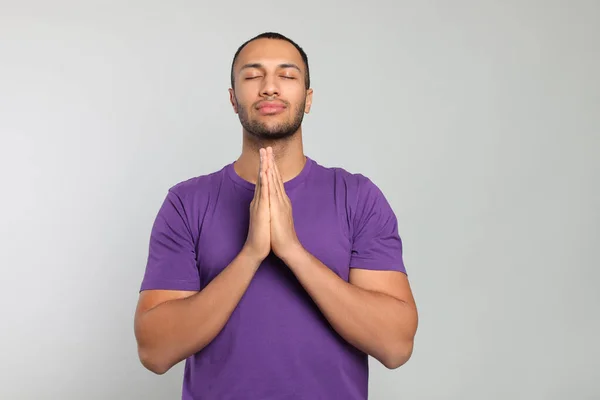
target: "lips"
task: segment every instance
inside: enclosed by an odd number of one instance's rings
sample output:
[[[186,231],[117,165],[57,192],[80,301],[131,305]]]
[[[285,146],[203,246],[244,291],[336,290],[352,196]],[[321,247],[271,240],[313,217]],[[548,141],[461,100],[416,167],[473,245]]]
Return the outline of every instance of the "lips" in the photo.
[[[285,104],[284,104],[280,102],[260,102],[257,108],[262,115],[277,114],[281,112],[286,108]]]

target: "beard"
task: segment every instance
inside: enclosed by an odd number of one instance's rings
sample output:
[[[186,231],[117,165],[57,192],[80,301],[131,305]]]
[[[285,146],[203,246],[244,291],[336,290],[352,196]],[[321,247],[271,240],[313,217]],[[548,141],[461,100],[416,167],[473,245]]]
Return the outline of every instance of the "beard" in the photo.
[[[240,122],[245,131],[246,131],[253,137],[260,140],[265,140],[269,141],[286,139],[292,137],[299,129],[303,121],[306,98],[293,111],[293,113],[290,119],[276,124],[267,124],[261,121],[255,119],[251,119],[248,111],[248,107],[238,102],[239,108],[238,114]]]

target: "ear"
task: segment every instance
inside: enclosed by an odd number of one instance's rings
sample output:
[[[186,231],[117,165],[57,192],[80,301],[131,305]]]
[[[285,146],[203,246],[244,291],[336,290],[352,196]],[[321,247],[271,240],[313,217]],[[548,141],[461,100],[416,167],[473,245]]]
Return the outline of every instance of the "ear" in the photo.
[[[234,90],[230,88],[229,91],[230,102],[232,106],[235,113],[237,114],[238,112],[238,106],[235,98],[235,94]]]
[[[308,89],[306,99],[304,112],[307,114],[309,113],[312,105],[313,93],[313,89]]]

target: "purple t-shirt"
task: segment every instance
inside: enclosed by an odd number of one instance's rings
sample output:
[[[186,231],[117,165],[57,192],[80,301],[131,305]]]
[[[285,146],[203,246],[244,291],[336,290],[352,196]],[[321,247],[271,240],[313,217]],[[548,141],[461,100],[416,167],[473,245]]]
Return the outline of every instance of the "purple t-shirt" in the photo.
[[[368,356],[350,345],[335,332],[292,273],[283,262],[271,254],[262,264],[224,328],[208,346],[186,360],[183,387],[183,399],[222,400],[317,399],[368,399]],[[231,162],[219,171],[181,182],[170,189],[155,221],[150,238],[149,255],[141,289],[201,290],[233,260],[244,245],[248,233],[249,207],[255,186],[238,176]],[[405,271],[396,217],[385,197],[375,184],[363,175],[350,173],[340,168],[324,167],[308,157],[300,175],[285,183],[285,189],[292,203],[296,234],[306,249],[343,279],[348,281],[350,268]]]

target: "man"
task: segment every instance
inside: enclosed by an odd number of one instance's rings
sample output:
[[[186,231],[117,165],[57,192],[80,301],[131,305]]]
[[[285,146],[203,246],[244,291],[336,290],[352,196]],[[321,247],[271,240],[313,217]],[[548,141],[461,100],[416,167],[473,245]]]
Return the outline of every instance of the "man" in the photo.
[[[329,399],[366,399],[368,388],[368,354],[390,369],[399,367],[411,357],[417,324],[417,313],[402,258],[402,247],[394,213],[379,188],[366,177],[337,168],[324,167],[303,154],[301,122],[310,109],[313,93],[310,87],[308,60],[303,50],[291,40],[277,33],[264,33],[243,44],[234,57],[231,75],[230,101],[243,126],[243,148],[239,159],[216,172],[183,181],[170,189],[152,228],[148,258],[135,318],[135,330],[141,364],[160,375],[185,358],[183,399]]]

